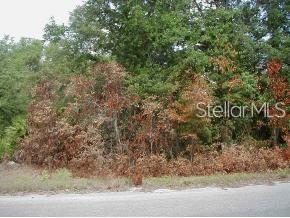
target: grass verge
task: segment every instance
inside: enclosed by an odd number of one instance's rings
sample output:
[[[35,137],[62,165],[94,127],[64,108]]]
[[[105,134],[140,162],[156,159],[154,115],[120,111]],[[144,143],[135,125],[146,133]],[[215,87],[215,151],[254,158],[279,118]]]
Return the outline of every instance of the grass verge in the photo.
[[[211,186],[220,187],[236,187],[253,184],[264,184],[271,183],[274,181],[290,181],[290,168],[285,169],[254,173],[243,173],[225,174],[227,175],[220,174],[205,176],[176,177],[166,176],[168,177],[152,178],[148,178],[143,181],[143,186],[148,188],[152,187],[167,188],[176,188],[174,189],[183,188],[194,187],[198,188]]]
[[[119,191],[126,190],[132,184],[128,178],[95,178],[91,179],[85,178],[77,178],[73,177],[71,173],[66,169],[60,169],[54,172],[49,172],[46,170],[41,169],[37,169],[27,166],[18,166],[8,167],[0,164],[0,193],[4,194],[42,192],[62,192],[99,191],[111,191],[109,190]]]
[[[42,169],[36,169],[28,166],[14,165],[13,166],[2,164],[0,166],[0,194],[22,194],[26,193],[69,192],[81,192],[104,191],[123,191],[128,190],[133,186],[129,178],[75,178],[67,169],[61,169],[54,172],[49,172]],[[220,174],[207,176],[175,177],[170,176],[153,178],[144,178],[142,188],[143,191],[148,191],[160,188],[169,188],[176,189],[206,187],[210,186],[227,187],[235,187],[252,184],[261,184],[270,183],[274,181],[290,181],[290,168],[286,169],[256,173],[240,173],[225,175]]]

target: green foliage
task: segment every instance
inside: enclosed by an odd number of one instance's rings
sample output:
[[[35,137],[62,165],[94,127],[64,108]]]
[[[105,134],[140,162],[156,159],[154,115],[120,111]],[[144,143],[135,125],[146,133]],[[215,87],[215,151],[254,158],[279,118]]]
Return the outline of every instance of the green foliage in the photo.
[[[19,148],[19,143],[26,133],[26,122],[24,117],[19,116],[14,118],[13,119],[11,126],[5,128],[3,136],[1,140],[0,141],[0,157],[2,157],[4,153],[11,155],[13,154],[15,150]]]
[[[42,49],[42,42],[38,40],[22,39],[17,43],[8,37],[0,40],[0,56],[2,56],[0,63],[0,139],[4,129],[12,124],[12,121],[16,116],[25,114],[27,105],[28,105],[30,92],[31,88],[36,84],[37,80],[36,80],[38,72],[40,68],[40,61]]]
[[[96,63],[117,63],[123,66],[128,73],[122,82],[122,91],[136,94],[136,98],[124,112],[116,111],[112,119],[116,122],[103,129],[105,135],[110,136],[113,128],[120,122],[120,135],[125,134],[129,141],[137,135],[151,147],[152,152],[155,140],[162,142],[170,155],[181,152],[188,146],[204,146],[216,142],[231,142],[240,141],[247,136],[268,139],[272,136],[268,133],[271,129],[270,120],[261,116],[237,118],[214,118],[205,122],[193,115],[194,102],[205,101],[218,105],[228,101],[232,104],[239,105],[261,104],[266,101],[273,103],[275,99],[271,92],[271,82],[267,73],[267,63],[274,58],[279,59],[282,67],[279,74],[289,82],[289,3],[285,0],[248,0],[244,1],[236,0],[205,1],[139,0],[120,1],[114,0],[87,0],[71,13],[69,25],[58,25],[52,17],[44,29],[44,41],[25,39],[15,42],[9,36],[0,40],[0,138],[5,141],[14,135],[6,132],[15,125],[15,119],[26,114],[28,105],[32,100],[30,92],[40,80],[53,81],[54,86],[51,101],[52,107],[57,117],[79,97],[69,95],[67,90],[72,84],[72,78],[91,78],[94,88],[88,90],[97,95],[79,100],[85,105],[78,105],[78,109],[93,104],[91,100],[106,94],[100,101],[104,101],[114,97],[110,91],[113,85],[119,84],[113,78],[114,83],[104,87],[105,79],[100,72],[92,77]],[[140,129],[128,136],[129,128],[135,121],[130,120],[131,113],[141,115]],[[140,109],[148,99],[152,100],[148,107],[159,106],[169,114],[162,114],[152,109],[150,116]],[[172,139],[171,145],[163,139],[153,139],[152,128]],[[88,118],[75,116],[71,123],[77,124],[79,120]],[[203,90],[207,95],[198,96],[194,89]],[[107,143],[112,146],[117,138]],[[200,78],[201,83],[196,83],[195,78]],[[264,129],[268,134],[259,135]],[[257,123],[263,124],[260,131]],[[166,124],[163,119],[171,120]],[[174,141],[174,137],[183,138]],[[114,102],[107,101],[112,106]],[[103,109],[109,105],[104,104]]]

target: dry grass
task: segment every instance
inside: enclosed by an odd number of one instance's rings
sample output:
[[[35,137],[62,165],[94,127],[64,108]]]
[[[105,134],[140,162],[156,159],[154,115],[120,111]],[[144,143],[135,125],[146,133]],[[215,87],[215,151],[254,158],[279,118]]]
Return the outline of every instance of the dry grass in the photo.
[[[0,167],[0,194],[16,194],[36,192],[40,193],[45,192],[81,192],[104,191],[121,191],[128,190],[133,185],[130,179],[125,177],[119,178],[79,178],[73,177],[69,170],[62,169],[52,172],[42,169],[38,169],[27,166],[16,165],[10,166],[3,164]],[[286,169],[256,173],[238,173],[225,175],[219,174],[207,176],[200,176],[180,177],[176,176],[154,177],[144,178],[142,186],[143,190],[150,190],[158,188],[184,188],[195,187],[218,186],[224,187],[233,186],[237,186],[260,183],[267,183],[273,181],[290,181],[290,168]]]
[[[290,181],[290,168],[282,169],[273,171],[269,171],[256,173],[237,173],[222,175],[224,174],[217,174],[206,176],[196,176],[184,177],[170,176],[151,178],[144,179],[143,186],[149,188],[155,187],[164,188],[175,188],[198,187],[206,187],[210,186],[227,187],[234,187],[252,184],[259,184],[270,183],[274,181]]]
[[[43,192],[67,191],[71,192],[88,191],[103,191],[110,190],[119,191],[127,189],[131,184],[130,180],[127,178],[95,178],[91,179],[85,178],[77,178],[72,176],[71,172],[66,169],[60,169],[54,172],[49,172],[46,170],[36,169],[31,167],[25,166],[18,166],[8,167],[5,165],[0,165],[0,193],[10,193],[33,192]]]

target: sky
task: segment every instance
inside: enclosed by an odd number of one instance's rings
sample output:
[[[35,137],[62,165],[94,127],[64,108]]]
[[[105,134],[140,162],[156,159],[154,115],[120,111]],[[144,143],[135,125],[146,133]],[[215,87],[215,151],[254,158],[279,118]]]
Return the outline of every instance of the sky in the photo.
[[[5,35],[9,35],[17,40],[23,37],[42,39],[44,25],[48,23],[49,19],[53,16],[58,24],[68,23],[69,15],[77,5],[81,5],[84,0],[0,0],[0,39]]]

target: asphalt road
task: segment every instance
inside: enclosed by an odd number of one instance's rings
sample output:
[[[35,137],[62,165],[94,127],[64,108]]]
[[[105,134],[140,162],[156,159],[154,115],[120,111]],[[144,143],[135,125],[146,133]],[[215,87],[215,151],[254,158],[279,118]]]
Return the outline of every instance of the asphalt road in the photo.
[[[290,183],[279,183],[274,185],[262,185],[223,189],[217,188],[212,188],[194,189],[181,191],[159,190],[152,192],[134,192],[77,194],[60,194],[48,196],[44,195],[8,196],[0,196],[0,216],[290,216]]]

